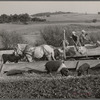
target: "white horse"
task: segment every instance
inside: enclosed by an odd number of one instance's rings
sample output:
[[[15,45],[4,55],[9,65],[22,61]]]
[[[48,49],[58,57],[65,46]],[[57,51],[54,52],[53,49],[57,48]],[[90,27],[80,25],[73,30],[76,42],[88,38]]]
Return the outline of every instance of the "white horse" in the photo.
[[[34,58],[38,59],[42,59],[43,57],[50,61],[52,60],[56,60],[55,57],[56,52],[55,49],[57,49],[57,48],[50,45],[45,44],[38,46],[34,47],[36,46],[28,45],[29,44],[25,45],[19,45],[21,44],[17,45],[17,48],[15,53],[17,54],[15,55],[24,55],[24,58],[25,56],[28,62],[32,62],[36,59]],[[60,54],[61,53],[62,55],[62,52],[59,48],[58,50]]]
[[[46,56],[47,60],[51,61],[49,60],[55,60],[54,53],[54,48],[52,46],[44,44],[45,45],[39,45],[41,46],[34,47],[30,45],[27,45],[24,50],[24,54],[26,57],[28,61],[28,62],[32,62],[35,58],[37,59],[41,59],[45,54],[45,58]]]
[[[46,44],[42,45],[37,47],[35,47],[34,53],[34,57],[39,59],[43,57],[44,54],[50,62],[50,60],[55,60],[54,54],[54,50],[53,47],[52,47],[48,45],[44,45]]]

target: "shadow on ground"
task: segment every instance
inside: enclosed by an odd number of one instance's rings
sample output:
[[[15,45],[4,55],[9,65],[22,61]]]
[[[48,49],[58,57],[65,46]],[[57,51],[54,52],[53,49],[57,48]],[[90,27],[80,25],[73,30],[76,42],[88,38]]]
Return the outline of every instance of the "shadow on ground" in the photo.
[[[46,71],[42,71],[35,69],[31,69],[26,72],[31,73],[41,74],[48,73]]]
[[[17,69],[13,69],[8,71],[4,71],[3,74],[6,74],[8,76],[21,75],[25,74],[23,73],[29,73],[27,74],[33,73],[38,74],[42,74],[46,73],[46,71],[42,71],[35,69],[30,69],[32,68],[25,70],[26,69],[21,70]]]

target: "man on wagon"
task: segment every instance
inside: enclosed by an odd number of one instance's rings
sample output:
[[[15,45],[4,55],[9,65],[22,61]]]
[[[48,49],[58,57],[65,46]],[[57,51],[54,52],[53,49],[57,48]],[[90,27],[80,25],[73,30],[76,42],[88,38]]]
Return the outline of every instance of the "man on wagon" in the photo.
[[[85,45],[85,41],[89,40],[87,38],[88,35],[85,30],[82,30],[82,32],[79,37],[79,40],[81,44],[81,46],[84,46]]]
[[[78,52],[78,46],[81,46],[79,39],[79,36],[75,34],[77,33],[74,31],[72,31],[72,36],[71,37],[74,43],[76,49]]]

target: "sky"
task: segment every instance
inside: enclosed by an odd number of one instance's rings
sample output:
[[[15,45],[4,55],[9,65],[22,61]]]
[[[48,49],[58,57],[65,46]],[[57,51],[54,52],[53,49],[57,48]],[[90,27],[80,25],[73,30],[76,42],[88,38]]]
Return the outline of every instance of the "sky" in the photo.
[[[44,12],[53,12],[58,11],[71,12],[86,13],[84,12],[90,13],[94,13],[98,14],[96,13],[100,12],[100,1],[0,1],[0,15],[3,14],[9,14],[7,15],[14,14],[18,14],[27,13],[31,15],[34,14]]]

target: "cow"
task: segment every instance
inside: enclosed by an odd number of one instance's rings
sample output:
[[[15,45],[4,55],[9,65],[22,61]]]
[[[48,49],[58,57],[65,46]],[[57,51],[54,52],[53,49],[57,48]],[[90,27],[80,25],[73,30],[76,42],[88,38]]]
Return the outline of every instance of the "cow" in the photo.
[[[77,71],[77,75],[80,76],[86,72],[87,72],[87,75],[89,73],[90,65],[87,63],[85,63],[80,66],[79,67],[76,71]]]
[[[18,63],[18,62],[21,58],[21,56],[15,56],[14,52],[13,54],[3,54],[2,57],[3,63],[4,65],[7,61],[12,62]]]
[[[47,72],[48,75],[49,73],[52,77],[52,74],[50,73],[55,72],[60,72],[62,76],[65,75],[63,76],[68,76],[69,72],[69,71],[65,64],[63,64],[65,63],[60,60],[55,60],[57,61],[48,61],[45,65],[45,69]]]
[[[18,63],[19,60],[21,60],[22,56],[18,55],[20,56],[16,56],[14,51],[12,54],[2,54],[1,61],[2,65],[1,63],[1,67],[0,72],[2,70],[3,64],[5,64],[7,61],[10,62]]]

